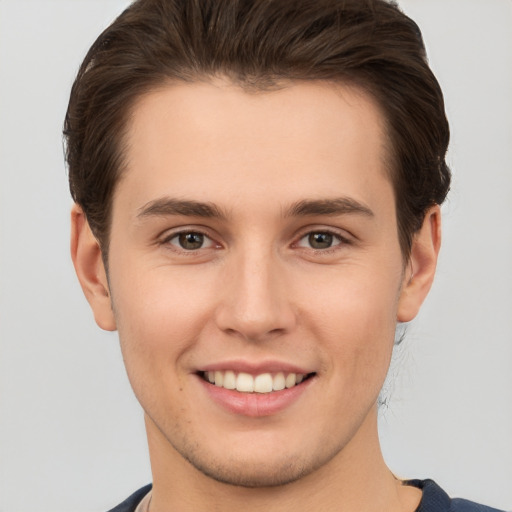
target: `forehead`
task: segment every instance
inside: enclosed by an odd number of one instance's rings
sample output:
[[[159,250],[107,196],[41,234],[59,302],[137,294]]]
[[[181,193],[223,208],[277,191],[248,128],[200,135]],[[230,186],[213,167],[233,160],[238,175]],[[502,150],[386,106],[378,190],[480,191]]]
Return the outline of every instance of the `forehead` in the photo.
[[[128,129],[125,173],[116,192],[121,194],[127,186],[137,193],[139,203],[151,200],[158,194],[190,196],[200,200],[210,200],[216,188],[262,191],[292,202],[314,183],[313,195],[325,197],[333,194],[333,187],[339,186],[339,191],[365,201],[361,194],[377,193],[375,177],[389,187],[386,167],[387,147],[383,116],[371,97],[355,87],[323,82],[296,82],[272,91],[248,92],[226,80],[219,81],[188,84],[171,84],[143,95],[134,106]]]

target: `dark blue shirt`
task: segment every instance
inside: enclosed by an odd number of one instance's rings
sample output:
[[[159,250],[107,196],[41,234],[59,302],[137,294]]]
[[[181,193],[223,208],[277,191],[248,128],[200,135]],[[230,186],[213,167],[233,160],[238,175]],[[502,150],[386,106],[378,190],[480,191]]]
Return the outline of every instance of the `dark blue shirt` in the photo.
[[[423,491],[422,498],[418,507],[415,512],[504,512],[497,509],[478,504],[464,499],[457,498],[451,499],[445,491],[443,490],[432,480],[410,480],[405,483],[417,487]]]
[[[423,491],[422,499],[415,512],[504,512],[497,509],[478,504],[464,499],[451,499],[433,480],[409,480],[405,484],[417,487]],[[151,490],[152,486],[148,485],[137,491],[129,497],[122,503],[108,512],[134,512],[137,506],[146,494]]]

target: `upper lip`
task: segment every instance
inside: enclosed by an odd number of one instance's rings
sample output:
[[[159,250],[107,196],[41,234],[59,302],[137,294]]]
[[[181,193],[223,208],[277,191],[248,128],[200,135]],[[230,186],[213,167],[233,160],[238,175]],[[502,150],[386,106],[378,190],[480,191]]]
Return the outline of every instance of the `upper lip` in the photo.
[[[295,364],[287,362],[275,360],[251,361],[236,359],[229,359],[204,365],[199,368],[198,371],[226,371],[230,370],[236,373],[242,372],[254,375],[265,373],[276,373],[281,372],[286,373],[305,374],[313,373],[314,371],[303,366],[299,366]]]

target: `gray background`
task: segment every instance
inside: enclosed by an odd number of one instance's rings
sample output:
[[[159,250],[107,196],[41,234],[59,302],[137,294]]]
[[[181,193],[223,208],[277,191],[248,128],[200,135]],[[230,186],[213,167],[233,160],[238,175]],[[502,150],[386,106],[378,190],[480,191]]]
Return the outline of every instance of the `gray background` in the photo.
[[[80,61],[100,30],[128,3],[121,0],[0,0],[0,512],[76,512],[105,510],[151,479],[141,413],[127,383],[115,335],[98,330],[76,281],[68,255],[69,198],[62,155],[61,128],[71,83]],[[454,187],[444,211],[444,241],[436,284],[420,316],[409,328],[406,340],[397,353],[385,393],[391,400],[381,413],[381,433],[386,457],[392,469],[401,477],[432,477],[451,493],[512,510],[512,128],[512,4],[511,0],[402,0],[401,5],[422,27],[431,62],[444,89],[453,136],[449,160],[454,172]]]

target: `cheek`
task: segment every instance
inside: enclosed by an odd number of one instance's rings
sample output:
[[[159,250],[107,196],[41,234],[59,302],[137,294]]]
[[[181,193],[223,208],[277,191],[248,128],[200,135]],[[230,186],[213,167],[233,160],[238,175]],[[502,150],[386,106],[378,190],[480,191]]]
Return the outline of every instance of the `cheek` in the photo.
[[[304,299],[302,307],[305,312],[311,311],[314,317],[319,320],[318,325],[322,325],[331,330],[333,335],[337,334],[343,338],[345,334],[352,338],[361,337],[369,342],[376,337],[382,339],[390,330],[394,332],[397,319],[397,313],[401,276],[401,268],[396,265],[381,268],[375,267],[354,265],[340,271],[322,276],[313,274],[308,287],[310,291]]]
[[[315,336],[323,342],[328,366],[336,370],[333,374],[344,381],[344,385],[354,388],[360,386],[380,387],[387,373],[394,341],[401,268],[394,266],[383,272],[374,273],[365,268],[351,268],[346,275],[333,278],[323,283],[322,292],[317,300],[310,300],[304,310],[312,329],[316,330]]]
[[[147,413],[153,416],[166,403],[165,409],[176,413],[180,406],[179,391],[184,389],[188,356],[200,334],[208,315],[205,305],[205,290],[200,294],[195,286],[187,293],[187,284],[168,277],[166,272],[144,272],[143,279],[138,279],[135,273],[131,272],[131,279],[120,281],[112,280],[112,295],[122,354],[130,384],[137,398]]]
[[[114,308],[123,354],[128,370],[133,367],[151,366],[150,378],[158,378],[158,368],[162,369],[162,373],[168,375],[173,372],[163,371],[177,365],[192,346],[210,316],[208,308],[210,294],[205,287],[200,288],[197,284],[184,282],[169,272],[157,269],[153,272],[146,271],[138,277],[133,271],[129,280],[112,280],[112,292]]]

